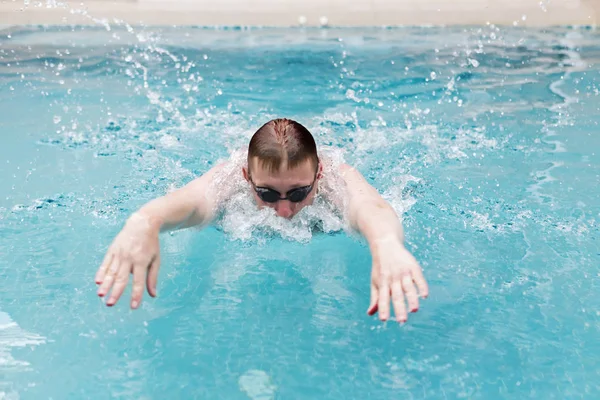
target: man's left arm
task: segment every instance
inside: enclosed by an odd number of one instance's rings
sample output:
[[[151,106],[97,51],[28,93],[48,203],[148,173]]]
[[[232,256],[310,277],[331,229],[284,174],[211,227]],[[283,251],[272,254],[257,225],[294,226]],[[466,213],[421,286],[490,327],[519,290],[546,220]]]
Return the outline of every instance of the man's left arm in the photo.
[[[406,298],[410,312],[417,312],[419,305],[419,295],[424,298],[428,296],[428,287],[420,266],[414,257],[404,246],[404,234],[401,220],[393,209],[356,169],[345,164],[340,167],[340,172],[346,184],[349,197],[347,208],[347,215],[350,225],[364,236],[368,243],[372,255],[371,298],[368,314],[372,315],[379,311],[379,318],[384,321],[390,317],[390,300],[393,304],[395,314],[397,322],[405,322],[407,318]]]

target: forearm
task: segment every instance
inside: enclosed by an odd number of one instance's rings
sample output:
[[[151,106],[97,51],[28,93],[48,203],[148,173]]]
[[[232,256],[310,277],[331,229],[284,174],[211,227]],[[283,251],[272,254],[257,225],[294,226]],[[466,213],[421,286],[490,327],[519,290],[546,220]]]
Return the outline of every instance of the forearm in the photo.
[[[216,197],[211,188],[211,183],[215,174],[222,166],[217,166],[212,169],[202,176],[192,181],[183,187],[177,190],[152,200],[141,207],[131,218],[135,219],[139,217],[143,218],[149,223],[151,228],[159,232],[185,228],[209,223],[214,216],[214,210],[216,206]]]
[[[404,244],[404,233],[401,221],[392,207],[383,199],[379,197],[365,199],[354,206],[352,222],[354,226],[368,242],[370,247],[373,248],[379,243],[391,240],[396,240]]]
[[[349,199],[347,216],[352,227],[360,232],[368,242],[371,247],[384,240],[396,240],[403,244],[404,236],[402,224],[400,219],[389,203],[385,201],[375,188],[371,186],[357,170],[349,165],[343,164],[340,168],[340,172],[345,180],[347,187],[347,192]]]
[[[195,210],[194,205],[188,201],[183,201],[172,195],[166,195],[152,200],[145,204],[130,217],[131,220],[141,216],[146,219],[151,228],[159,232],[167,231],[186,227],[194,225],[190,223]]]

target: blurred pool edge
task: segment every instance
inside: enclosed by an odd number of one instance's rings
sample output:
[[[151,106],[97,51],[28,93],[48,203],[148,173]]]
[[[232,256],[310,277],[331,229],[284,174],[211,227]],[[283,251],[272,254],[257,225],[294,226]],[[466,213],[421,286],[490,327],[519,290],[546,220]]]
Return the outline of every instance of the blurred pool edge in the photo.
[[[369,1],[359,0],[307,0],[300,2],[289,0],[256,0],[252,1],[232,0],[213,2],[206,0],[177,0],[173,1],[155,0],[79,1],[71,3],[59,1],[47,2],[16,1],[0,0],[0,29],[10,26],[43,24],[58,25],[98,25],[120,21],[133,25],[172,26],[237,26],[314,27],[419,26],[484,25],[488,24],[529,27],[552,26],[596,26],[600,15],[600,0],[507,0],[500,2],[492,2],[488,0],[456,0],[451,2],[439,0],[373,0]]]

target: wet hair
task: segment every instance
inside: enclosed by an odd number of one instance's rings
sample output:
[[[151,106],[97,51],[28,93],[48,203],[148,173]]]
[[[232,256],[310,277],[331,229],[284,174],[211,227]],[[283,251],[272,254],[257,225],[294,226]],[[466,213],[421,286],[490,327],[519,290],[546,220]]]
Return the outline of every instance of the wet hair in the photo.
[[[253,158],[256,157],[261,166],[272,172],[278,171],[283,167],[291,170],[307,160],[310,160],[316,168],[318,161],[317,149],[315,141],[311,133],[304,126],[297,122],[289,119],[282,118],[269,121],[256,131],[250,141],[248,152],[248,167]]]

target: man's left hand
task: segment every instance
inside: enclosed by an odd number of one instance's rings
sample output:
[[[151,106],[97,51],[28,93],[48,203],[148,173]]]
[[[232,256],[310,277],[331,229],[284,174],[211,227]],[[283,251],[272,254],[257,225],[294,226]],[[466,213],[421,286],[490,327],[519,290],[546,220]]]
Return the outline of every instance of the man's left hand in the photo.
[[[423,298],[428,297],[428,287],[420,266],[416,260],[399,239],[393,238],[387,238],[377,241],[371,246],[373,263],[372,269],[371,292],[371,301],[367,314],[372,315],[379,311],[379,320],[386,321],[390,315],[390,299],[393,304],[396,320],[401,323],[406,322],[407,318],[407,308],[405,302],[406,298],[410,312],[416,312],[419,307],[419,295]]]

